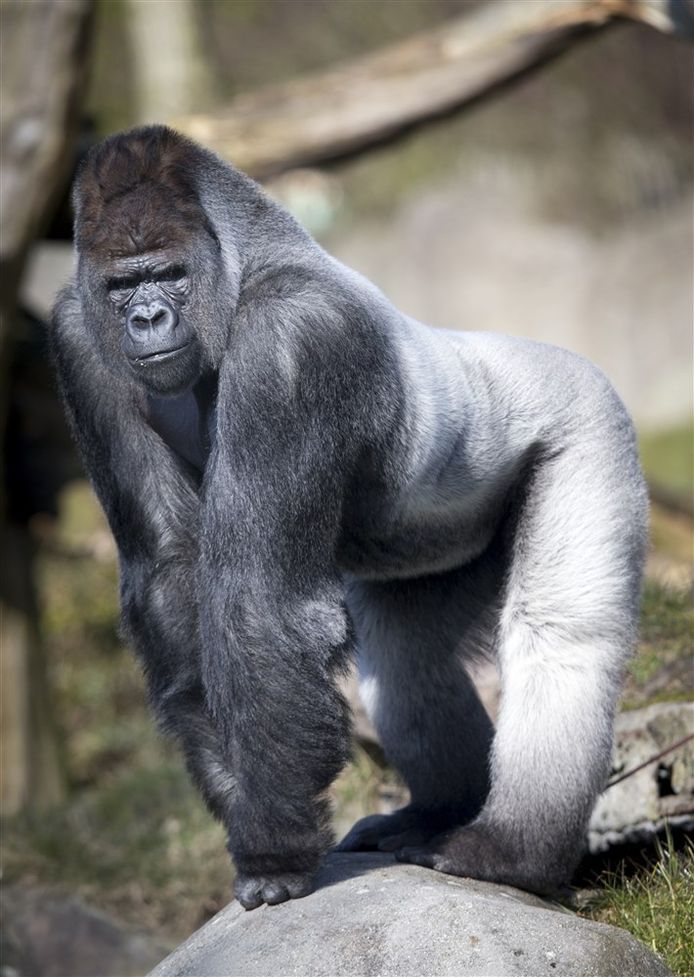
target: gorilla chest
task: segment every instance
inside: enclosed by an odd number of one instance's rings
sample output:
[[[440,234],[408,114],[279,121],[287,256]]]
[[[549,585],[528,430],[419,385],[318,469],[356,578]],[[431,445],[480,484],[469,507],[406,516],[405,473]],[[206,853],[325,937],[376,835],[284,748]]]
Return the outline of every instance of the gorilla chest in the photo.
[[[196,388],[176,397],[148,397],[148,420],[150,425],[172,450],[200,473],[204,471],[212,442],[215,419],[215,402],[209,391]]]

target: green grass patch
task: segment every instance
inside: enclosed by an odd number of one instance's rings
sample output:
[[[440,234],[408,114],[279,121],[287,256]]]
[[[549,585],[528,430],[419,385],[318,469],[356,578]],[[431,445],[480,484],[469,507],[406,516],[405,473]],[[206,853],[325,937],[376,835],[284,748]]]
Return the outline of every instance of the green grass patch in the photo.
[[[694,633],[694,597],[690,590],[676,591],[654,583],[647,583],[643,597],[641,621],[641,641],[647,645],[667,649],[671,648],[680,655],[692,651],[691,644]]]
[[[654,864],[629,877],[625,871],[605,875],[601,880],[602,888],[595,901],[583,914],[597,921],[611,924],[627,930],[662,957],[677,977],[690,977],[694,972],[694,845],[689,841],[683,851],[677,851],[669,838],[665,845],[659,845],[658,857]]]

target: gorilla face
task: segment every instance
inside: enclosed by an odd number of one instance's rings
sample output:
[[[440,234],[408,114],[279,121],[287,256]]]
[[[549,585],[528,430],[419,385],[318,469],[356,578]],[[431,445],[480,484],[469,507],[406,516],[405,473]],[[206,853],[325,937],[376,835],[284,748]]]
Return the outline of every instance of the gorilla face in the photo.
[[[233,309],[225,308],[221,261],[213,242],[204,235],[195,235],[187,248],[174,247],[103,258],[87,254],[80,258],[80,275],[89,285],[81,292],[86,306],[88,327],[109,369],[121,375],[125,374],[156,395],[177,395],[193,385],[205,369],[214,367],[209,331],[211,323],[230,322]]]
[[[122,258],[104,269],[104,285],[110,305],[119,322],[122,354],[135,378],[151,390],[160,394],[181,392],[196,381],[201,370],[201,351],[188,306],[192,290],[190,271],[182,256],[164,252]]]
[[[172,241],[170,245],[147,250],[134,247],[127,252],[103,254],[88,251],[80,256],[79,275],[83,285],[81,292],[88,328],[107,366],[121,376],[125,374],[152,393],[161,396],[180,394],[193,385],[205,370],[216,368],[213,333],[232,323],[233,309],[217,244],[204,229],[187,235],[187,241],[179,241],[174,228],[159,228]],[[137,243],[141,236],[132,235]]]
[[[110,372],[133,379],[155,396],[177,395],[194,385],[203,372],[215,369],[226,346],[237,297],[222,257],[219,239],[190,179],[190,166],[183,166],[180,144],[171,141],[171,133],[161,130],[154,155],[146,140],[135,140],[126,154],[113,140],[108,140],[83,168],[75,189],[75,235],[79,255],[78,284],[87,329]]]

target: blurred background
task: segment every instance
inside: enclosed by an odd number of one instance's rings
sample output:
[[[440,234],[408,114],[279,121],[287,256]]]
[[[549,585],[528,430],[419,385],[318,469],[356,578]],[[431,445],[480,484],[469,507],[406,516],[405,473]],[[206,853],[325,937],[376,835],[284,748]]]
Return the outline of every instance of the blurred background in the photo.
[[[104,134],[144,122],[169,122],[259,178],[335,256],[368,276],[405,312],[435,326],[505,332],[562,345],[590,357],[610,377],[635,419],[653,502],[652,537],[640,648],[627,682],[624,708],[692,697],[693,465],[692,389],[694,104],[691,3],[660,0],[629,3],[576,0],[514,0],[502,3],[455,0],[43,0],[2,0],[2,16],[0,429],[2,433],[0,599],[2,603],[2,837],[5,928],[3,974],[141,974],[231,898],[231,874],[222,831],[207,815],[173,746],[160,739],[147,712],[142,675],[117,636],[117,572],[113,542],[69,441],[46,355],[46,324],[56,292],[71,274],[69,186],[81,154]],[[679,967],[688,941],[682,917],[661,906],[656,876],[642,862],[637,882],[619,886],[610,875],[590,884],[602,894],[586,911],[628,927],[638,913],[629,899],[646,899],[656,932],[635,932],[665,948]],[[356,758],[335,789],[337,833],[362,814],[400,803],[402,790],[360,718]],[[694,895],[684,873],[668,883],[685,886],[681,901],[691,911]]]

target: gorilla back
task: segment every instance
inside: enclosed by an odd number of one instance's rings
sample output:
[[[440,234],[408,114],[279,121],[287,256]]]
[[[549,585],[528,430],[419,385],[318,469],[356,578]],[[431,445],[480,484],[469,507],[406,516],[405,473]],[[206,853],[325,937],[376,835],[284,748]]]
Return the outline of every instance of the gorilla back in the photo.
[[[78,271],[57,302],[52,329],[53,356],[76,439],[119,546],[123,625],[146,669],[153,704],[165,728],[180,740],[193,776],[213,813],[225,824],[236,869],[236,894],[246,909],[303,895],[330,840],[325,792],[349,754],[349,716],[335,682],[352,657],[357,657],[364,698],[389,757],[408,782],[412,802],[401,811],[360,821],[340,844],[344,850],[377,848],[442,871],[548,891],[569,878],[581,853],[587,819],[608,772],[614,711],[624,662],[633,646],[645,541],[646,498],[629,417],[604,377],[583,359],[553,347],[494,335],[435,332],[398,312],[375,287],[331,258],[250,180],[211,154],[162,126],[112,136],[89,154],[74,188]],[[466,672],[466,662],[486,653],[498,656],[503,685],[499,727],[494,731]]]

